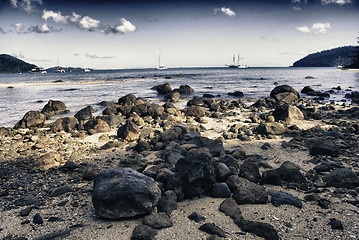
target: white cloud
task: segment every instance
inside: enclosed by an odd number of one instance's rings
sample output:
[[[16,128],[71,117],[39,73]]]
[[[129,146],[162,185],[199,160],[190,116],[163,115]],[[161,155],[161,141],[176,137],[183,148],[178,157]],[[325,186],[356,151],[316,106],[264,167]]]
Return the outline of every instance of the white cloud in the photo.
[[[84,16],[78,23],[80,28],[82,28],[90,31],[94,31],[94,30],[99,28],[101,22],[88,16]]]
[[[13,8],[14,8],[26,11],[27,12],[31,12],[35,11],[35,7],[38,3],[38,5],[42,5],[43,4],[42,0],[10,0],[10,2]]]
[[[69,16],[63,16],[61,12],[60,11],[58,12],[44,10],[42,16],[43,19],[46,20],[52,19],[54,22],[59,23],[68,23]]]
[[[124,18],[121,18],[121,25],[116,26],[115,29],[118,32],[124,33],[127,32],[132,32],[136,31],[136,26],[135,26],[129,21]]]
[[[216,13],[221,12],[231,17],[233,17],[237,14],[229,8],[225,7],[221,7],[223,8],[215,8],[214,10],[214,14],[218,14]]]
[[[18,33],[23,33],[25,28],[21,23],[15,23],[17,24],[12,24],[12,28],[13,26],[15,28],[15,32]]]
[[[30,26],[27,31],[26,33],[46,33],[57,32],[62,31],[57,29],[56,29],[52,27],[49,27],[46,23],[41,26]]]
[[[235,12],[230,9],[231,8],[222,7],[221,10],[222,12],[229,16],[235,16],[236,15]]]
[[[304,33],[314,33],[315,35],[322,34],[326,34],[328,29],[332,28],[330,23],[324,23],[316,22],[318,23],[314,23],[310,29],[308,26],[299,26],[295,28],[297,30]]]
[[[305,26],[298,26],[300,27],[296,27],[295,29],[301,32],[306,33],[310,33],[311,31],[311,29],[309,27]]]
[[[352,2],[351,0],[321,0],[321,1],[323,5],[332,4],[336,4],[343,5],[348,4]]]
[[[121,24],[113,27],[101,23],[100,21],[90,17],[91,16],[82,16],[74,12],[70,15],[64,15],[63,16],[61,12],[57,12],[44,10],[42,16],[43,20],[51,20],[57,23],[70,24],[77,27],[77,28],[86,30],[91,32],[98,31],[106,34],[113,33],[119,33],[132,32],[136,31],[136,26],[129,21],[124,18],[120,19]]]
[[[320,22],[313,24],[312,29],[315,34],[326,34],[327,30],[331,28],[331,27],[330,23],[318,23]]]

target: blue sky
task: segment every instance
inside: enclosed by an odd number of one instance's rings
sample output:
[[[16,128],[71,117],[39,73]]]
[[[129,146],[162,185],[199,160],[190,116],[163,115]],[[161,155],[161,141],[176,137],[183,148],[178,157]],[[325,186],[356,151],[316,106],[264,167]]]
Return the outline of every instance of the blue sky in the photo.
[[[310,53],[340,46],[355,45],[359,30],[359,4],[357,0],[285,0],[267,1],[261,0],[213,1],[177,1],[143,1],[139,0],[127,1],[123,0],[113,1],[78,0],[74,1],[36,0],[3,0],[0,4],[0,53],[6,53],[43,67],[55,66],[59,62],[63,66],[78,66],[99,69],[138,68],[151,68],[156,66],[158,51],[161,50],[161,63],[170,67],[221,66],[231,62],[232,55],[239,53],[243,58],[242,63],[253,67],[262,66],[289,66],[295,61]]]

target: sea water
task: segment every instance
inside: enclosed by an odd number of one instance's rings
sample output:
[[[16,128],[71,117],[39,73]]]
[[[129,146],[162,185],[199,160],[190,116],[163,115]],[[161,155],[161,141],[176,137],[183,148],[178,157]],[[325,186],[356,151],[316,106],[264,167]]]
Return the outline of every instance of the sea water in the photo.
[[[329,90],[334,87],[340,86],[342,90],[331,94],[330,101],[342,101],[345,94],[351,91],[359,91],[359,72],[344,71],[333,68],[254,68],[242,69],[220,68],[176,68],[162,71],[152,69],[106,70],[86,72],[35,74],[24,73],[20,74],[0,74],[0,126],[13,127],[23,116],[28,110],[41,110],[48,100],[58,100],[65,103],[69,111],[68,115],[72,116],[79,110],[89,105],[100,110],[99,103],[103,101],[115,101],[126,94],[131,93],[151,101],[158,101],[161,99],[151,87],[168,82],[173,88],[177,88],[181,85],[190,85],[196,92],[189,97],[200,96],[206,93],[224,98],[229,97],[228,92],[243,91],[245,99],[253,99],[269,96],[271,90],[277,85],[287,84],[292,86],[299,92],[305,86],[311,86],[316,90]],[[309,76],[314,78],[305,78]]]

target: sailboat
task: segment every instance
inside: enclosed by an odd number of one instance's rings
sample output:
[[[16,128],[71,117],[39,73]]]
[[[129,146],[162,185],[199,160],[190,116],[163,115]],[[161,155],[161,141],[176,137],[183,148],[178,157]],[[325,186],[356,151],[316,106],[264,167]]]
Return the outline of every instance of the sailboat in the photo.
[[[239,63],[243,58],[244,57],[240,57],[240,56],[238,53],[237,62],[236,64],[236,57],[234,53],[233,58],[233,62],[234,63],[225,65],[228,66],[230,68],[248,68],[248,66],[247,65],[243,65]]]
[[[158,51],[158,63],[157,70],[167,70],[168,69],[166,65],[161,65],[160,60],[160,51]]]

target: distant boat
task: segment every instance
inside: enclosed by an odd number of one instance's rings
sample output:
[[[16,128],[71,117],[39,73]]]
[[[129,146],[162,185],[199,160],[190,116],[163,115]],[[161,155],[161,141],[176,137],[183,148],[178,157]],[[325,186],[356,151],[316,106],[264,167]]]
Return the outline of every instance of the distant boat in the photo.
[[[247,65],[243,65],[239,63],[243,58],[242,59],[238,53],[237,62],[236,61],[236,57],[234,53],[233,57],[233,61],[232,64],[228,64],[225,66],[228,66],[230,68],[239,68],[243,69],[244,68],[248,68],[248,66]]]
[[[158,63],[157,70],[167,70],[168,69],[166,65],[161,65],[160,60],[160,51],[158,51]]]
[[[30,72],[31,73],[40,73],[45,74],[48,72],[43,68],[35,67],[37,68],[33,68]]]
[[[89,68],[85,68],[84,67],[83,72],[90,72],[92,70]]]

